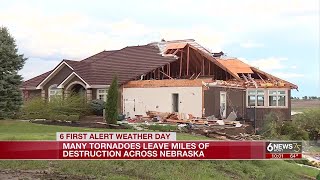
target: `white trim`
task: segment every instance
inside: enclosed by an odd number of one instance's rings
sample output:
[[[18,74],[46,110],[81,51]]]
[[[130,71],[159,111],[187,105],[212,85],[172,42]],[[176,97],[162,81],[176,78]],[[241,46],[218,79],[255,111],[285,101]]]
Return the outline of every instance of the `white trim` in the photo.
[[[64,65],[68,67],[72,70],[74,70],[73,68],[64,61],[62,61],[47,77],[43,80],[42,80],[38,86],[37,85],[36,89],[42,89],[44,83],[50,79],[51,79],[51,76],[55,74],[61,70],[63,68],[60,68]]]
[[[226,91],[220,91],[219,99],[219,103],[220,111],[221,118],[225,119],[227,116],[227,95]],[[222,106],[221,98],[223,94],[225,98],[224,102],[225,100],[224,105],[224,111],[222,115],[221,113],[221,104]]]
[[[104,95],[104,99],[105,103],[107,99],[108,89],[107,88],[99,88],[101,89],[96,89],[96,99],[100,99],[99,96],[100,95]],[[99,90],[105,90],[105,93],[104,94],[100,93],[99,94]]]
[[[66,90],[69,90],[70,87],[76,84],[79,84],[85,88],[86,88],[86,85],[83,83],[79,81],[75,81],[71,83],[66,87]]]
[[[288,108],[288,90],[282,89],[269,89],[268,91],[267,89],[268,95],[267,104],[269,108]],[[269,106],[269,97],[271,96],[277,96],[275,97],[281,96],[285,96],[285,106],[279,106],[278,104],[279,102],[278,98],[277,101],[276,106]],[[269,95],[269,91],[285,91],[285,94],[283,95],[275,94],[277,95]]]
[[[36,87],[21,87],[20,90],[37,90]]]
[[[63,93],[61,88],[60,87],[59,89],[57,84],[52,84],[52,85],[48,87],[48,100],[50,103],[51,97],[51,88],[55,86],[57,88],[55,89],[56,91],[59,90],[60,91],[60,95],[62,96],[62,92]],[[56,93],[55,94],[56,96]]]
[[[283,108],[284,109],[288,108],[289,99],[288,94],[289,88],[248,88],[246,91],[245,97],[246,105],[247,108],[253,108],[251,107],[260,108],[274,108],[279,109]],[[285,106],[269,106],[269,91],[285,91]],[[257,98],[256,99],[256,105],[254,106],[249,106],[248,103],[248,91],[253,91],[256,90],[263,90],[264,92],[264,106],[257,106]],[[257,94],[255,94],[256,96],[257,97]]]
[[[64,84],[69,82],[71,79],[72,78],[75,76],[79,78],[84,84],[85,82],[85,85],[83,85],[86,89],[89,88],[91,88],[91,86],[79,76],[76,72],[72,72],[65,80],[64,78],[64,81],[60,83],[58,87],[60,88],[64,88]]]
[[[108,88],[111,86],[109,85],[91,85],[91,88],[98,88],[102,89],[104,88]]]

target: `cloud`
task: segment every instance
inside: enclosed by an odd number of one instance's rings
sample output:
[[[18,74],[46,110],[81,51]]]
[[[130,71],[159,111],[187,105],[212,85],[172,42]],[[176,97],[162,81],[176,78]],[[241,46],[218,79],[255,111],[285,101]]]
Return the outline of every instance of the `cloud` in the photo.
[[[49,60],[37,59],[28,59],[25,64],[23,69],[18,73],[22,75],[23,75],[23,79],[26,80],[30,79],[41,74],[53,69],[53,67],[57,66],[58,65],[60,61],[55,60],[47,61]]]
[[[298,73],[282,72],[274,72],[273,75],[276,75],[274,76],[279,77],[285,79],[289,79],[300,78],[306,76],[303,74]]]
[[[200,3],[189,0],[178,0],[173,3],[180,5],[178,9],[166,4],[173,2],[154,2],[144,1],[141,9],[132,10],[130,3],[135,4],[131,1],[126,2],[126,6],[116,10],[120,17],[114,18],[114,11],[106,10],[103,14],[89,11],[83,11],[91,2],[81,1],[72,11],[66,8],[56,9],[46,2],[40,3],[11,3],[8,7],[0,8],[0,19],[1,25],[7,26],[12,34],[16,39],[20,51],[30,58],[30,63],[36,63],[34,59],[43,60],[42,64],[49,61],[59,62],[62,58],[71,59],[81,59],[106,49],[118,49],[130,45],[140,45],[159,40],[163,38],[167,40],[182,39],[194,39],[207,48],[217,52],[224,49],[230,45],[239,45],[244,48],[256,48],[263,47],[265,42],[257,42],[247,39],[255,39],[255,33],[278,32],[279,28],[289,30],[293,29],[313,31],[318,32],[316,21],[319,11],[318,1],[298,1],[285,0],[281,1],[273,0],[262,2],[253,0],[235,1],[223,1],[205,0]],[[268,71],[281,70],[289,67],[284,64],[287,58],[270,57],[247,62]],[[30,77],[32,71],[39,71],[34,69],[27,63],[23,71],[24,77]],[[116,7],[124,2],[117,1],[110,5],[101,0],[97,6]],[[314,33],[304,33],[304,40],[308,36],[315,40]],[[48,62],[48,66],[55,67]],[[60,5],[66,2],[56,3]]]
[[[283,62],[288,60],[288,58],[284,57],[267,57],[269,58],[265,58],[254,60],[248,60],[244,58],[239,58],[239,59],[252,66],[257,67],[260,69],[267,71],[277,70],[284,69],[288,68],[288,66],[284,64],[283,63]]]
[[[289,59],[285,57],[268,57],[270,58],[266,58],[254,60],[248,60],[244,58],[237,58],[244,62],[254,67],[256,67],[273,75],[280,78],[285,79],[292,79],[305,77],[305,75],[300,73],[292,72],[288,72],[293,69],[297,69],[297,66],[295,65],[291,65],[285,64],[283,63]]]
[[[244,43],[241,43],[240,45],[241,47],[246,48],[257,48],[264,47],[264,44],[260,43],[257,43],[253,41],[248,41]]]

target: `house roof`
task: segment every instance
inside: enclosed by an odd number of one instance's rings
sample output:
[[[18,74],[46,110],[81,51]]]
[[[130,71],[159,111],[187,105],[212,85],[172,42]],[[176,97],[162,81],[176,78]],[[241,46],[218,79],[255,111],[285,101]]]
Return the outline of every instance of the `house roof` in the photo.
[[[49,75],[52,71],[52,70],[49,71],[44,73],[40,75],[26,81],[24,81],[22,87],[25,88],[34,88]]]
[[[89,57],[82,60],[81,62],[88,62],[93,61],[98,59],[103,58],[116,52],[120,50],[111,50],[107,51],[103,50],[105,51],[100,52]]]
[[[88,80],[87,82],[94,85],[111,84],[114,75],[117,75],[119,84],[122,84],[131,80],[132,80],[141,75],[151,71],[159,67],[167,64],[176,60],[175,56],[165,56],[161,55],[158,47],[153,45],[145,45],[141,46],[132,46],[124,48],[104,58],[97,59],[94,63],[90,63],[87,67],[82,69],[83,78]],[[84,73],[89,71],[92,73]]]
[[[152,45],[145,45],[141,46],[132,46],[126,47],[120,50],[108,51],[103,51],[99,53],[89,57],[81,61],[67,60],[62,60],[67,64],[72,67],[73,71],[83,78],[84,81],[91,85],[100,85],[111,84],[114,75],[117,75],[119,84],[122,84],[131,80],[158,67],[174,61],[177,59],[173,56],[163,56],[160,52],[159,47]],[[52,71],[46,73],[31,79],[23,83],[23,88],[27,85],[36,86],[40,84]]]
[[[243,80],[238,74],[257,74],[263,82],[270,79],[284,82],[296,90],[297,86],[293,84],[259,70],[237,59],[224,59],[213,57],[211,52],[191,39],[186,40],[170,41],[155,43],[139,46],[129,46],[119,50],[103,51],[80,61],[68,60],[63,60],[60,64],[67,66],[86,83],[89,87],[93,85],[110,85],[114,76],[117,75],[119,84],[123,84],[136,79],[142,75],[144,75],[158,68],[164,67],[166,65],[177,60],[179,57],[166,52],[171,49],[180,49],[187,46],[195,50],[218,66],[223,70],[230,73],[236,81],[243,82]],[[32,89],[46,83],[46,79],[50,76],[54,76],[56,70],[59,65],[52,70],[24,82],[22,87]],[[266,76],[268,79],[262,79],[260,74]]]

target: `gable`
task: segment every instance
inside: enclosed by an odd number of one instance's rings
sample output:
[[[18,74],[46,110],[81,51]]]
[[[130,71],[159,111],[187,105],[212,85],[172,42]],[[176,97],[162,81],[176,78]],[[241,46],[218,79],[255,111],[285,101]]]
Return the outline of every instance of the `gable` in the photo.
[[[36,88],[38,89],[42,89],[44,85],[48,82],[54,77],[63,69],[64,69],[63,73],[61,74],[65,74],[69,75],[73,70],[73,68],[68,64],[64,61],[63,61],[57,65],[46,78],[42,80]],[[56,81],[60,81],[58,80],[62,78],[60,77],[56,77],[57,80],[53,80]],[[65,78],[68,76],[61,76]],[[68,73],[64,71],[69,71],[69,73]],[[59,82],[61,83],[63,81]]]
[[[63,66],[60,70],[53,75],[51,76],[50,80],[49,80],[43,84],[45,85],[41,86],[44,88],[42,89],[46,89],[52,85],[55,84],[59,85],[62,82],[73,72],[69,67],[65,66]]]

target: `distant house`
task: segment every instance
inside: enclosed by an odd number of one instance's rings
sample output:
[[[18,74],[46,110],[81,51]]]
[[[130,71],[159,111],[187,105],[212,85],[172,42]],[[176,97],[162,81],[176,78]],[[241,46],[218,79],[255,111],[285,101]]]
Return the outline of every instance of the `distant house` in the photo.
[[[108,88],[114,75],[118,77],[121,95],[121,107],[122,113],[128,116],[145,115],[147,111],[176,112],[193,115],[198,117],[214,115],[219,118],[226,118],[233,111],[240,117],[251,120],[255,118],[260,125],[266,114],[272,111],[279,113],[286,119],[290,119],[291,103],[291,89],[298,89],[296,85],[250,66],[235,58],[227,58],[221,53],[212,53],[191,39],[189,40],[165,41],[152,43],[140,46],[130,46],[119,50],[109,51],[103,51],[80,61],[68,60],[63,60],[52,70],[24,82],[22,87],[24,98],[27,100],[38,95],[49,101],[54,96],[68,97],[71,92],[82,93],[88,100],[97,99],[106,100]]]

